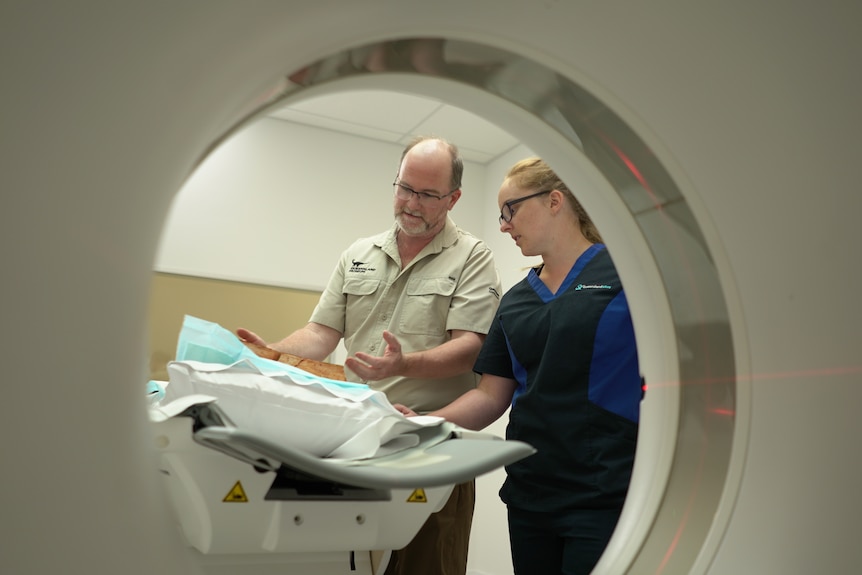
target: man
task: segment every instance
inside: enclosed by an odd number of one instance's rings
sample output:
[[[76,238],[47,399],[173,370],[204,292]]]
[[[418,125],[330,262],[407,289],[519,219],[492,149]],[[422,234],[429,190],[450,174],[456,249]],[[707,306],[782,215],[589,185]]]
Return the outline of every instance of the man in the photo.
[[[334,351],[342,337],[349,356],[344,364],[348,380],[363,382],[386,394],[391,403],[403,404],[419,414],[441,408],[477,385],[472,368],[497,308],[501,288],[492,253],[483,242],[456,227],[448,214],[461,196],[463,164],[455,146],[438,138],[417,138],[404,149],[394,185],[394,225],[386,232],[354,242],[343,254],[307,325],[276,343],[268,344],[252,332],[241,328],[236,332],[243,341],[321,361]],[[432,515],[408,546],[393,553],[386,575],[444,574],[465,573],[474,502],[474,482],[457,485],[444,509]]]

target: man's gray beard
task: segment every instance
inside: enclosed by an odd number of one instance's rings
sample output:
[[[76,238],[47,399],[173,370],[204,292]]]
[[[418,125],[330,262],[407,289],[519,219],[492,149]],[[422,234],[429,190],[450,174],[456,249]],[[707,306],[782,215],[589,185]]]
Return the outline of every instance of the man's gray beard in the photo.
[[[430,227],[427,221],[420,216],[421,220],[421,224],[417,224],[410,227],[405,226],[405,221],[402,217],[405,213],[403,210],[396,215],[396,220],[400,229],[406,233],[411,235],[422,234],[429,231]]]

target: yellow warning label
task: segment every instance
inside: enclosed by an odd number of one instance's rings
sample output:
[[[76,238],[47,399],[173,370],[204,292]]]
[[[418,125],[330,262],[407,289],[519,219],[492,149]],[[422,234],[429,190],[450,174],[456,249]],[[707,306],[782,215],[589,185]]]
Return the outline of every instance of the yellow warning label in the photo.
[[[248,502],[248,498],[239,480],[235,484],[224,498],[222,502]]]
[[[425,492],[423,488],[418,488],[413,491],[406,501],[413,503],[428,503],[427,497]]]

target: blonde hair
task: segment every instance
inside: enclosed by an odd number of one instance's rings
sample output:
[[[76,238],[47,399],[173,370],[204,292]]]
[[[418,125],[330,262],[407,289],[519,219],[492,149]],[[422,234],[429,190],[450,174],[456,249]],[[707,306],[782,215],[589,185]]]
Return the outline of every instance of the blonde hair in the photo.
[[[539,191],[544,190],[558,190],[562,192],[578,222],[581,232],[587,240],[593,243],[603,243],[601,236],[590,217],[568,187],[544,161],[537,157],[531,157],[520,161],[511,167],[506,176],[507,179],[511,179],[517,187]]]

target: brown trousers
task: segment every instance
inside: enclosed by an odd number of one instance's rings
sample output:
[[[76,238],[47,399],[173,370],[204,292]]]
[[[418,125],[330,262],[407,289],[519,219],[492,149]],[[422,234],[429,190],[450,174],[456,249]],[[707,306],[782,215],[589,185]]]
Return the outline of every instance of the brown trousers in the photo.
[[[475,480],[455,486],[447,502],[441,510],[431,515],[410,543],[402,549],[393,551],[385,575],[465,575],[466,571],[469,541],[475,502]]]

